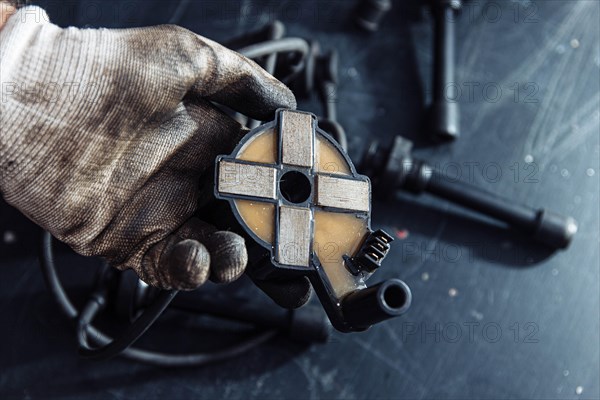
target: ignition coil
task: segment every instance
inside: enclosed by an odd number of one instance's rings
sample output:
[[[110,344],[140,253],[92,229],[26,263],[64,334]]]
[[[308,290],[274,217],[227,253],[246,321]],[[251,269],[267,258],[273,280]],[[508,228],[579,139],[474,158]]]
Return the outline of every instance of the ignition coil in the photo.
[[[411,304],[411,291],[405,283],[397,279],[392,279],[371,287],[366,286],[367,279],[378,269],[389,250],[393,238],[382,230],[372,231],[370,226],[371,206],[371,187],[369,178],[358,174],[348,156],[335,140],[317,126],[317,118],[309,113],[290,110],[278,110],[275,121],[263,125],[249,132],[230,155],[216,157],[215,197],[228,200],[234,214],[246,233],[268,253],[267,261],[258,268],[260,275],[272,277],[308,276],[333,326],[340,331],[361,331],[378,322],[403,314]]]

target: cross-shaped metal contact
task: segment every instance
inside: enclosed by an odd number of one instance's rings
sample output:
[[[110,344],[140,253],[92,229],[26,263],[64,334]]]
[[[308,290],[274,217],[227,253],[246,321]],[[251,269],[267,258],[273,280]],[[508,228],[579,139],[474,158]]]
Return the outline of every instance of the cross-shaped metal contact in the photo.
[[[276,204],[274,242],[271,249],[273,261],[280,266],[299,268],[309,268],[313,247],[314,212],[320,210],[337,213],[353,213],[368,218],[370,214],[370,202],[371,190],[368,178],[355,174],[345,175],[325,173],[315,168],[316,152],[316,119],[313,114],[289,110],[279,110],[277,121],[278,144],[275,164],[237,160],[236,155],[217,158],[217,197],[233,199],[249,199],[255,202]]]

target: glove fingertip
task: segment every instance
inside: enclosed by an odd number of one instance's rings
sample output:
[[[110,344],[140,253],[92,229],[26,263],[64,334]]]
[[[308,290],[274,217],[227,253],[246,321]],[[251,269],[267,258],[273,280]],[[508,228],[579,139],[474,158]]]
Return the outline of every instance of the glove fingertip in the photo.
[[[296,98],[290,89],[282,83],[276,80],[272,80],[275,81],[270,85],[262,87],[263,90],[257,90],[258,97],[257,102],[259,105],[258,109],[256,113],[261,115],[256,115],[263,120],[268,120],[273,119],[276,110],[281,108],[290,109],[296,109],[297,105]]]
[[[210,269],[209,267],[211,261],[209,253],[205,246],[196,240],[187,239],[178,243],[172,248],[167,256],[163,260],[163,266],[171,286],[176,289],[183,290],[193,290],[205,283],[208,278]]]
[[[204,241],[211,255],[210,280],[216,283],[229,283],[239,278],[245,270],[248,260],[248,256],[244,239],[240,236],[232,232],[226,231],[220,231],[214,233]]]

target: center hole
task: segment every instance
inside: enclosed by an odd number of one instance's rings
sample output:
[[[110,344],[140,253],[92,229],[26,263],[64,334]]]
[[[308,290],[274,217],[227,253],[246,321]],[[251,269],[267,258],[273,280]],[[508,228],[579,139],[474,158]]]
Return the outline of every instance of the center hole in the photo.
[[[296,171],[288,171],[280,178],[280,191],[283,197],[288,201],[295,204],[302,203],[308,199],[311,193],[311,185],[309,180],[303,173]]]

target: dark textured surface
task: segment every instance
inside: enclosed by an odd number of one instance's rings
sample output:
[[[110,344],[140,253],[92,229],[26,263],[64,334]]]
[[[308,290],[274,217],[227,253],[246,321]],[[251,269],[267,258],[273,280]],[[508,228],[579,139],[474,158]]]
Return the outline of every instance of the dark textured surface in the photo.
[[[117,360],[98,364],[77,358],[75,336],[45,290],[35,258],[35,229],[15,211],[1,204],[0,281],[0,397],[19,398],[163,398],[403,398],[544,399],[599,398],[599,250],[600,4],[596,1],[560,1],[516,2],[472,2],[458,24],[459,62],[457,83],[461,86],[462,136],[455,144],[436,147],[420,139],[416,153],[453,176],[457,174],[510,199],[572,215],[580,222],[580,230],[568,251],[552,253],[494,225],[438,200],[402,196],[397,203],[374,205],[374,225],[405,238],[395,242],[389,258],[373,280],[396,276],[405,280],[413,290],[413,307],[403,318],[384,323],[363,334],[335,335],[329,344],[305,348],[281,338],[237,360],[207,368],[170,371]],[[350,30],[347,15],[352,2],[181,1],[188,4],[178,23],[220,41],[277,18],[285,21],[289,36],[308,36],[320,40],[324,48],[337,48],[341,56],[341,81],[338,94],[340,121],[349,131],[351,154],[356,160],[369,137],[390,141],[396,133],[417,139],[430,76],[430,20],[414,12],[408,2],[396,2],[381,31],[369,37]],[[125,27],[169,22],[179,2],[141,1],[102,2],[44,1],[52,17],[62,25]],[[162,335],[176,339],[179,348],[199,349],[205,341],[189,319],[175,314],[166,316]],[[91,282],[94,261],[62,256],[62,269],[71,289],[82,294]],[[302,109],[319,112],[317,103],[301,102]]]

